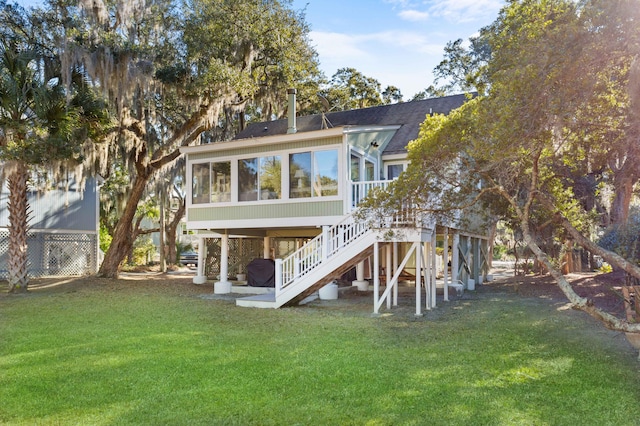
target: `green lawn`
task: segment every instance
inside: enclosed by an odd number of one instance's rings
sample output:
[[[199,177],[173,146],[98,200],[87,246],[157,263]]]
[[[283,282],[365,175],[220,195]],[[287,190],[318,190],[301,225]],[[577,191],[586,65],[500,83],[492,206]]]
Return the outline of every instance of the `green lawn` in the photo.
[[[559,311],[546,302],[500,293],[451,302],[420,318],[413,317],[410,306],[391,315],[371,317],[371,304],[357,304],[351,309],[325,302],[305,307],[271,310],[238,309],[230,301],[205,299],[193,296],[151,292],[133,287],[117,292],[85,290],[0,298],[0,424],[177,425],[211,424],[240,425],[458,425],[640,425],[640,364],[622,336],[603,330],[580,312]]]

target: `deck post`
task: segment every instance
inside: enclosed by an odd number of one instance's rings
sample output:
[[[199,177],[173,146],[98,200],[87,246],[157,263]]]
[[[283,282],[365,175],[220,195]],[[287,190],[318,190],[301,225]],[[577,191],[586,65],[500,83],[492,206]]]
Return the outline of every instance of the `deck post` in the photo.
[[[452,283],[457,284],[459,280],[458,272],[459,270],[459,259],[460,251],[459,253],[460,236],[458,232],[455,232],[453,236],[452,251],[452,266],[451,271],[452,275],[451,280],[452,278]]]
[[[375,241],[373,248],[373,270],[374,292],[374,314],[378,314],[379,312],[378,304],[379,300],[379,292],[380,288],[379,275],[379,242]]]
[[[392,246],[388,242],[385,246],[385,257],[386,285],[387,287],[391,285],[392,271]],[[387,309],[391,309],[392,293],[388,291],[387,302]],[[394,286],[397,288],[397,281]]]
[[[393,245],[393,275],[395,275],[397,271],[398,265],[398,242],[394,240]],[[397,283],[394,287],[393,292],[393,306],[398,306],[398,287]]]
[[[329,226],[322,226],[322,246],[321,250],[322,252],[321,256],[322,260],[326,260],[330,251],[330,249]]]
[[[422,260],[423,262],[422,269],[420,272],[423,276],[425,284],[425,306],[426,310],[432,310],[433,304],[431,289],[432,284],[431,279],[431,269],[433,268],[431,252],[431,242],[426,242],[421,244],[423,249],[423,256]]]
[[[229,236],[225,231],[225,234],[221,235],[221,243],[220,266],[220,276],[219,281],[214,283],[214,294],[226,294],[231,292],[232,283],[228,281],[228,265],[229,255],[228,257],[229,249]]]
[[[356,266],[356,280],[352,281],[352,285],[357,287],[358,291],[364,291],[368,290],[369,282],[364,279],[365,271],[365,262],[361,260]]]
[[[432,303],[432,307],[436,307],[436,290],[437,268],[437,257],[436,230],[434,226],[431,244],[431,255],[432,259],[431,272],[431,285]]]
[[[416,246],[415,251],[415,262],[416,272],[415,276],[416,300],[416,311],[415,316],[422,316],[421,307],[421,272],[420,272],[422,268],[421,261],[423,255],[422,252],[422,243],[417,242],[413,244]]]
[[[267,236],[266,235],[263,239],[263,258],[266,259],[270,259],[271,257],[271,237]]]
[[[204,284],[208,281],[205,273],[206,253],[207,248],[206,244],[206,240],[204,237],[200,237],[198,245],[198,258],[197,275],[193,279],[193,284]]]
[[[444,231],[443,260],[443,274],[444,288],[443,286],[444,301],[449,301],[448,295],[449,273],[449,242],[448,227],[444,227]]]
[[[283,263],[282,259],[278,258],[276,259],[275,260],[275,290],[276,298],[282,289],[283,279]]]

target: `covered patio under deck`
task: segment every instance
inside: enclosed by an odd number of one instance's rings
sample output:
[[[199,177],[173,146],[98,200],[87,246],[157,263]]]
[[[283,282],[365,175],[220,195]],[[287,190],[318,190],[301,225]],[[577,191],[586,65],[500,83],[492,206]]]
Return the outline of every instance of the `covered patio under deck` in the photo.
[[[364,259],[346,266],[355,270],[355,279],[351,282],[355,291],[372,293],[374,310],[375,315],[385,308],[390,309],[398,306],[400,288],[413,287],[415,292],[415,315],[422,315],[424,309],[429,310],[436,306],[436,289],[441,289],[444,301],[449,301],[450,291],[474,290],[476,285],[488,279],[489,264],[487,240],[480,237],[462,233],[447,227],[438,227],[438,234],[432,229],[403,229],[401,234],[397,234],[395,240],[376,241],[370,249],[370,254]],[[204,249],[199,251],[201,258],[198,264],[198,275],[194,281],[203,284],[210,282],[204,270],[208,254],[206,250],[208,240],[217,239],[220,246],[219,259],[219,270],[209,271],[209,277],[216,279],[214,286],[214,294],[242,294],[246,299],[240,306],[271,307],[267,302],[275,297],[277,282],[272,288],[259,288],[248,286],[245,280],[234,280],[229,278],[236,275],[229,272],[229,259],[234,253],[229,250],[230,243],[242,237],[226,235],[212,235],[200,238],[200,245]],[[272,259],[274,254],[274,238],[264,237],[262,242],[263,258]],[[247,295],[256,295],[252,304]],[[243,243],[231,245],[237,248]],[[316,291],[312,296],[318,297]]]

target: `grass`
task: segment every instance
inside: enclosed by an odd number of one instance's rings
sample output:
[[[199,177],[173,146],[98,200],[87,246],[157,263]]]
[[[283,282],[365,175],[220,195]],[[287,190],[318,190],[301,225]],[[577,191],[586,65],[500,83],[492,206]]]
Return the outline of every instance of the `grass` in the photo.
[[[133,288],[115,292],[93,290],[0,298],[0,424],[12,424],[287,425],[423,425],[475,424],[482,425],[640,425],[640,376],[635,354],[615,335],[604,331],[579,312],[563,311],[537,300],[519,300],[508,294],[453,302],[417,319],[407,310],[372,318],[370,304],[340,310],[330,303],[279,310],[258,310],[238,308],[226,301],[141,291]]]

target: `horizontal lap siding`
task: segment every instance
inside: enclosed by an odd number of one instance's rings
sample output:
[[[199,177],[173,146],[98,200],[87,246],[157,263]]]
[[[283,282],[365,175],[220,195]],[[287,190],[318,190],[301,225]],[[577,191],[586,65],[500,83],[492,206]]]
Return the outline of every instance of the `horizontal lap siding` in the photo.
[[[210,152],[194,153],[188,155],[188,160],[200,160],[217,158],[222,157],[250,155],[272,152],[295,150],[306,148],[314,148],[329,145],[341,144],[343,138],[339,137],[326,138],[286,143],[281,143],[258,146],[254,146],[246,147],[238,146],[234,148]]]
[[[288,218],[305,217],[330,216],[342,216],[344,203],[341,199],[336,201],[289,203],[283,203],[267,205],[232,206],[226,207],[201,207],[203,208],[191,207],[188,211],[188,221],[213,221],[236,220]]]

